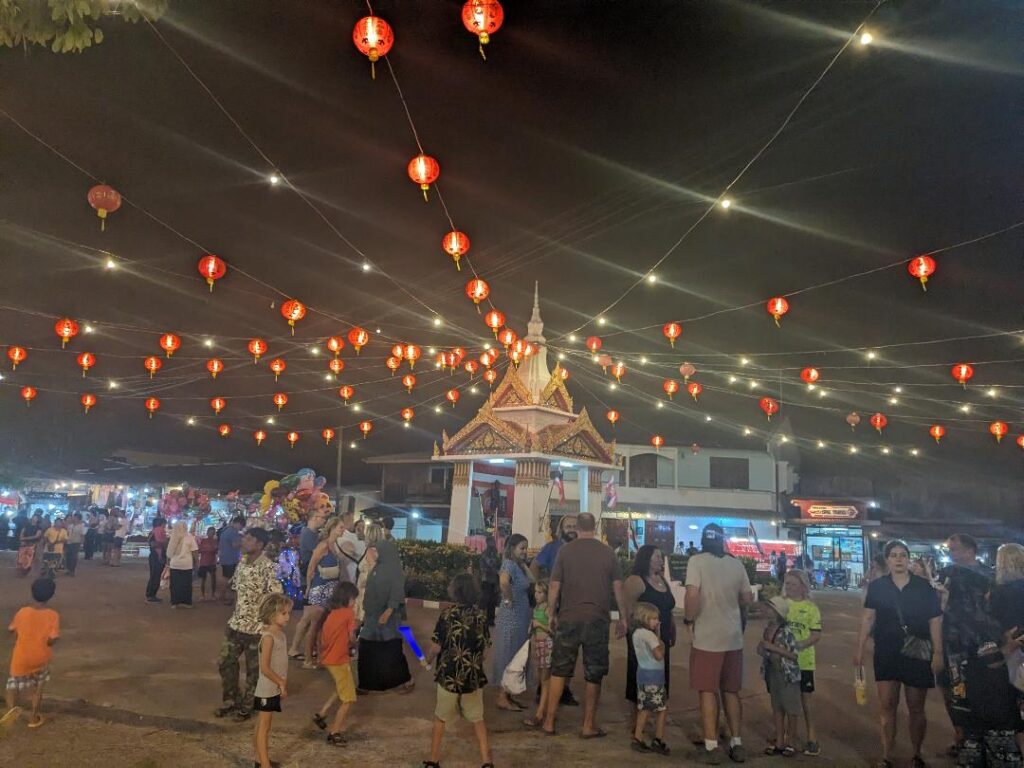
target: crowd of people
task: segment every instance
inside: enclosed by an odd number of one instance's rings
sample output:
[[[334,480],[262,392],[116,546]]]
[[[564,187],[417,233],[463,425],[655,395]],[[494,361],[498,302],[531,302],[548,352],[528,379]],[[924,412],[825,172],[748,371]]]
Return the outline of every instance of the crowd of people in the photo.
[[[434,670],[436,706],[427,768],[438,768],[446,727],[460,718],[471,722],[483,766],[493,766],[482,696],[486,685],[497,686],[497,708],[520,713],[532,707],[520,697],[533,687],[537,702],[523,726],[556,734],[560,706],[577,703],[569,688],[582,655],[583,715],[578,737],[589,740],[608,736],[597,715],[602,683],[608,672],[612,637],[626,645],[625,697],[634,713],[629,735],[631,749],[657,758],[672,753],[664,727],[671,689],[671,658],[680,634],[689,638],[689,688],[698,694],[701,737],[695,757],[701,763],[744,762],[742,688],[745,630],[754,595],[744,563],[728,554],[723,529],[710,523],[687,559],[684,603],[678,606],[666,575],[666,556],[652,544],[639,547],[626,575],[619,557],[599,538],[594,516],[563,516],[553,539],[531,559],[526,538],[515,533],[504,540],[501,554],[492,538],[480,559],[480,574],[456,573],[447,590],[452,603],[440,613],[421,664]],[[287,697],[289,664],[328,672],[330,694],[311,719],[331,746],[346,745],[348,720],[360,692],[409,693],[415,684],[405,653],[405,582],[398,548],[390,534],[391,522],[316,513],[294,534],[291,548],[281,532],[246,526],[243,517],[201,534],[179,519],[170,529],[158,518],[150,531],[147,601],[159,603],[166,587],[172,607],[191,606],[197,580],[201,600],[233,603],[219,654],[222,702],[213,714],[240,722],[254,718],[255,766],[270,768],[272,718]],[[912,558],[906,543],[890,540],[870,570],[853,664],[862,669],[870,637],[881,727],[881,768],[894,766],[897,710],[902,692],[908,711],[912,767],[924,766],[925,705],[928,689],[939,686],[958,739],[949,749],[961,766],[1019,765],[1022,727],[1022,684],[1024,649],[1024,547],[1008,543],[999,548],[994,570],[977,560],[977,542],[959,533],[946,542],[952,563],[940,570],[931,558]],[[757,649],[773,715],[774,733],[764,753],[783,756],[822,754],[813,717],[817,646],[824,634],[821,613],[811,598],[811,577],[802,567],[777,568],[783,592],[761,604],[767,618]],[[31,584],[35,605],[21,609],[10,626],[17,639],[11,661],[3,726],[20,717],[19,697],[29,701],[28,727],[43,725],[40,701],[59,627],[59,615],[46,605],[55,593],[54,573],[62,567],[70,576],[91,525],[74,515],[45,527],[41,519],[28,518],[19,531],[20,548],[42,548],[41,577]],[[98,527],[103,535],[111,518],[115,534],[126,524],[115,511]],[[103,561],[116,565],[116,534]],[[17,568],[27,575],[33,564],[19,552]],[[287,628],[298,608],[302,610],[289,640]]]

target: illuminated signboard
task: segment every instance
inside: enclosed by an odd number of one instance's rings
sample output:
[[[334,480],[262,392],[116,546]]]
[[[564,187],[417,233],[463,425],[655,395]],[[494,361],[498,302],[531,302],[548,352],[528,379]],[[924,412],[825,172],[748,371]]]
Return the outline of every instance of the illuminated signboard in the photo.
[[[798,499],[791,502],[800,509],[802,519],[828,522],[833,521],[840,522],[844,521],[861,520],[866,517],[865,510],[859,502],[828,501],[820,500]]]

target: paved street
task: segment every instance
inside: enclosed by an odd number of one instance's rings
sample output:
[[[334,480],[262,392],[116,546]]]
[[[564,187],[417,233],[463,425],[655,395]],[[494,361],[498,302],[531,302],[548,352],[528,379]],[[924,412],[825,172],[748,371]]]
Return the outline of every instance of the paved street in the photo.
[[[117,570],[83,561],[76,579],[60,577],[53,607],[61,613],[62,629],[44,706],[49,722],[37,732],[18,725],[0,747],[0,765],[26,768],[135,766],[149,768],[177,766],[251,766],[251,725],[218,722],[211,714],[221,697],[215,659],[229,608],[199,603],[194,611],[175,611],[143,602],[145,566],[133,562]],[[308,718],[332,689],[326,672],[303,671],[296,664],[290,670],[288,699],[272,733],[272,756],[286,766],[357,764],[363,766],[418,766],[428,747],[434,699],[431,678],[416,665],[417,689],[408,697],[390,694],[361,697],[353,711],[351,744],[343,750],[327,746]],[[610,731],[607,739],[584,742],[575,737],[582,716],[578,709],[562,709],[558,738],[547,738],[520,726],[521,717],[493,709],[494,688],[488,692],[488,718],[497,766],[646,766],[689,762],[689,737],[696,732],[695,696],[687,689],[686,647],[675,649],[668,743],[674,748],[671,758],[640,756],[628,750],[627,711],[622,699],[626,649],[622,641],[613,644],[612,671],[604,692],[600,721]],[[865,765],[878,754],[874,699],[863,709],[854,704],[849,657],[856,630],[858,593],[817,594],[827,630],[819,648],[816,703],[823,757],[794,759],[796,763],[840,766]],[[754,765],[770,765],[783,759],[761,755],[770,731],[770,712],[753,649],[760,634],[760,620],[748,627],[744,737]],[[15,578],[12,552],[0,555],[0,613],[6,622],[28,597],[29,581]],[[943,764],[939,754],[952,738],[937,692],[928,701],[929,732],[924,755],[933,764]],[[464,724],[449,731],[442,765],[455,767],[480,765],[469,727]],[[437,613],[417,608],[410,618],[418,637],[425,640]],[[10,638],[5,635],[0,645],[5,663],[10,654]],[[905,735],[905,713],[901,712],[900,735]]]

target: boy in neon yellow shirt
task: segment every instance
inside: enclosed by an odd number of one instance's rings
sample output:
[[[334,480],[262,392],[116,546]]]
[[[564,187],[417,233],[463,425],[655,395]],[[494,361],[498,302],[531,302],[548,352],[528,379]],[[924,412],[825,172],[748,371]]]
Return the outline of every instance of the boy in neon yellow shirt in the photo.
[[[806,729],[807,739],[804,755],[815,756],[820,754],[816,732],[811,715],[810,696],[814,691],[814,673],[816,665],[814,645],[820,641],[822,627],[820,610],[809,598],[810,585],[807,573],[799,569],[794,569],[787,572],[784,582],[785,597],[791,601],[787,621],[797,642],[799,667],[801,671],[801,699]]]

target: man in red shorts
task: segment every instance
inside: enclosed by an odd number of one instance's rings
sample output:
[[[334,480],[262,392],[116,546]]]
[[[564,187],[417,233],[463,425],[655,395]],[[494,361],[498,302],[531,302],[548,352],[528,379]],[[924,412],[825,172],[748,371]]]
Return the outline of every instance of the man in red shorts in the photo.
[[[685,623],[693,627],[693,640],[689,664],[691,688],[699,692],[704,748],[698,751],[697,759],[701,762],[714,765],[721,764],[726,753],[718,744],[719,725],[718,720],[720,693],[732,736],[726,752],[733,762],[745,762],[746,755],[741,739],[742,711],[739,696],[742,680],[743,633],[741,608],[752,603],[751,587],[745,569],[740,561],[725,552],[725,540],[722,528],[714,523],[705,526],[702,535],[702,552],[691,557],[688,562],[685,591]]]

